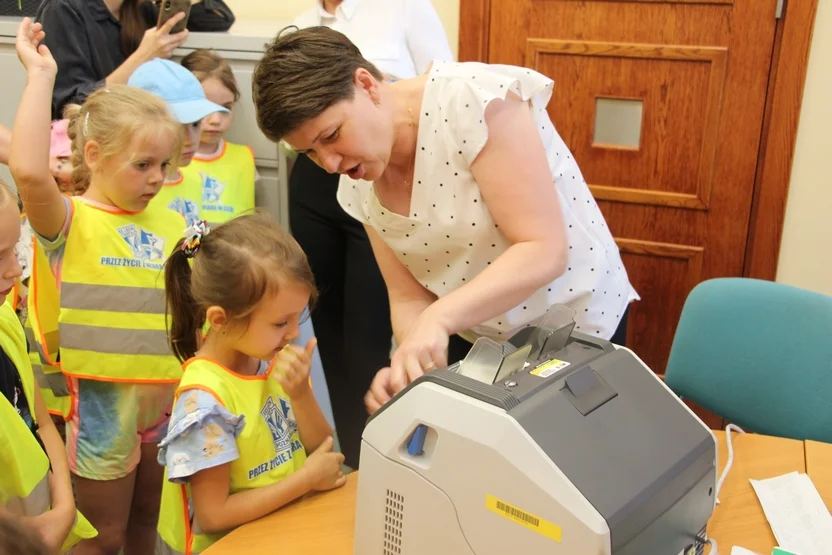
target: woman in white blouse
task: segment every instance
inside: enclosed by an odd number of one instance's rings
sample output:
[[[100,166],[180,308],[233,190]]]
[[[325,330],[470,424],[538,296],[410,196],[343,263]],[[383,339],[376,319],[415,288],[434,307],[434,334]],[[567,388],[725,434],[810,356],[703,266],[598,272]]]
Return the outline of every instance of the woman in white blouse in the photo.
[[[290,224],[294,235],[307,254],[321,294],[312,317],[331,400],[340,445],[348,465],[357,467],[361,436],[366,417],[363,398],[377,371],[390,363],[391,329],[387,292],[366,233],[361,223],[343,211],[336,198],[339,175],[330,174],[301,153],[294,166],[290,180]],[[356,43],[364,56],[382,70],[388,81],[409,78],[425,72],[433,59],[451,60],[452,54],[443,28],[430,0],[317,0],[314,7],[297,17],[293,24],[300,28],[326,26],[340,31]]]
[[[576,311],[576,329],[624,344],[628,303],[637,299],[611,234],[569,150],[558,135],[545,109],[553,91],[553,81],[527,68],[469,63],[436,62],[426,75],[390,84],[340,33],[318,27],[277,37],[253,74],[259,127],[273,140],[282,139],[331,172],[343,173],[337,197],[342,207],[366,227],[388,289],[393,329],[399,346],[390,367],[379,371],[365,400],[371,413],[422,373],[463,358],[475,338],[485,336],[504,342],[521,328],[538,323],[553,305],[564,303]]]

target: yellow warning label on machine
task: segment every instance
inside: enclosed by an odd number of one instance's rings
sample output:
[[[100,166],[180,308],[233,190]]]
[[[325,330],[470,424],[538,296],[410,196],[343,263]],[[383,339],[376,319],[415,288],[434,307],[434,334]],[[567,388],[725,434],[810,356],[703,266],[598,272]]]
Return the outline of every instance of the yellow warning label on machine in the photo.
[[[543,378],[548,377],[558,371],[569,366],[569,362],[556,359],[553,359],[541,364],[529,372],[531,374]]]
[[[498,499],[491,495],[486,495],[486,507],[493,512],[544,536],[561,543],[562,531],[561,527],[549,522]]]

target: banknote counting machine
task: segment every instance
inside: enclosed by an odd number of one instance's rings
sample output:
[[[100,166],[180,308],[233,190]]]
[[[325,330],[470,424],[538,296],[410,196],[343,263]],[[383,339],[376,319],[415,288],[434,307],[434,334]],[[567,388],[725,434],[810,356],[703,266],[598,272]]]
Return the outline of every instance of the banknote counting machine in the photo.
[[[716,437],[632,351],[574,331],[573,311],[559,305],[540,325],[520,331],[506,345],[481,337],[463,362],[418,378],[370,418],[363,433],[355,526],[355,555],[468,555],[544,554],[593,555],[688,555],[702,553],[706,524],[714,508],[717,478]]]

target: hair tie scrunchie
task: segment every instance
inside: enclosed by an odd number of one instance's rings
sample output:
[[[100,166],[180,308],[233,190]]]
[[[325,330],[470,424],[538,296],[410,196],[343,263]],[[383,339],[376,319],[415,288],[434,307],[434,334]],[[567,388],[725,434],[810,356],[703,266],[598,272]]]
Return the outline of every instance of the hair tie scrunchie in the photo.
[[[210,228],[206,220],[201,220],[196,222],[195,222],[185,230],[185,239],[182,244],[181,249],[187,258],[193,258],[196,253],[199,249],[203,237],[210,232]]]

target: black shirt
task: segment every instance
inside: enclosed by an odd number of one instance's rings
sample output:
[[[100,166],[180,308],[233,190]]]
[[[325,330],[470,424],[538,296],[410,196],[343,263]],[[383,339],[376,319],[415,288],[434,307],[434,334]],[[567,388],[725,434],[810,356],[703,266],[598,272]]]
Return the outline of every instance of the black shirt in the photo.
[[[107,77],[125,61],[126,57],[121,50],[120,39],[121,26],[102,0],[43,0],[37,12],[35,20],[42,23],[46,36],[45,42],[57,62],[58,70],[52,99],[52,119],[60,119],[66,104],[81,103],[93,92],[103,84]],[[234,16],[222,0],[204,0],[192,5],[187,28],[194,32],[223,32],[228,30],[234,21]],[[146,1],[141,4],[141,11],[148,28],[155,26],[159,8],[152,2]]]
[[[0,392],[12,405],[24,421],[29,429],[34,433],[35,429],[34,422],[18,371],[11,360],[2,348],[0,348]]]

